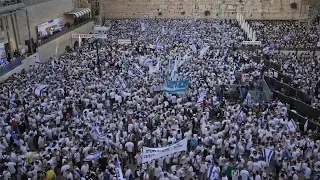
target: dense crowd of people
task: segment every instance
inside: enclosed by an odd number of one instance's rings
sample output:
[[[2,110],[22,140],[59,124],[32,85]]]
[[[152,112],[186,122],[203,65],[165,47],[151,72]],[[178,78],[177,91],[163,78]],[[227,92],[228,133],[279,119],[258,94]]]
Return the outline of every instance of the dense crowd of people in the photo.
[[[314,133],[307,127],[302,129],[295,120],[288,117],[289,107],[275,99],[268,102],[254,102],[249,91],[260,89],[262,77],[268,73],[263,71],[263,64],[254,63],[251,57],[262,55],[257,51],[244,50],[237,48],[246,37],[234,20],[148,20],[143,18],[136,20],[105,21],[105,26],[111,27],[107,39],[101,39],[96,43],[90,39],[79,48],[52,59],[47,63],[34,66],[31,71],[15,75],[3,83],[1,87],[0,142],[0,167],[3,179],[26,179],[107,180],[124,179],[157,180],[228,180],[255,180],[320,179],[320,141],[313,138]],[[143,163],[143,147],[158,148],[174,145],[184,139],[188,139],[187,150],[171,154]],[[189,84],[183,93],[164,93],[164,85],[167,80],[176,81],[188,80]],[[117,39],[132,39],[130,44],[118,44]],[[232,98],[226,96],[233,86],[236,90]],[[292,71],[300,73],[299,63]],[[288,63],[297,61],[293,58],[288,58]],[[288,66],[286,72],[291,73]],[[98,59],[96,49],[100,55]],[[121,166],[122,173],[118,173]]]
[[[263,43],[266,46],[277,49],[281,48],[284,49],[293,49],[297,48],[310,49],[315,49],[319,41],[320,33],[319,28],[315,27],[308,27],[308,24],[305,22],[293,21],[295,20],[289,21],[250,21],[250,24],[257,33],[257,39]]]

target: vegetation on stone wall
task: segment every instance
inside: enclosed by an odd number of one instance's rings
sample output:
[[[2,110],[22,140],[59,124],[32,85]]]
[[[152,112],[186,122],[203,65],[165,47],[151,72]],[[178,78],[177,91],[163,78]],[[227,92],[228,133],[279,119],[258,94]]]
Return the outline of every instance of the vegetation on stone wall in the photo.
[[[161,16],[162,14],[162,12],[158,12],[158,15]]]
[[[183,11],[182,10],[181,15],[185,15],[185,11]]]
[[[294,2],[290,4],[290,7],[293,9],[297,9],[297,4],[298,3]]]
[[[204,10],[204,15],[207,16],[211,15],[210,14],[210,11],[206,10],[205,12]]]

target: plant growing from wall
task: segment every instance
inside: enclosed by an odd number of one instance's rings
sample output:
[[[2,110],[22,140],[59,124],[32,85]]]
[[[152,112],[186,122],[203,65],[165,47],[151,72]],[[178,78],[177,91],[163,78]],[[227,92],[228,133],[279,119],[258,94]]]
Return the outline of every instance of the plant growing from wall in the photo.
[[[89,6],[89,4],[87,0],[81,0],[80,3],[80,8],[88,8]]]
[[[210,15],[210,11],[206,10],[204,13],[205,16],[209,16]]]
[[[294,2],[290,4],[290,7],[293,9],[297,9],[297,4],[298,3]]]
[[[243,0],[239,0],[239,3],[243,3]]]
[[[162,16],[162,12],[158,12],[158,15],[161,16]]]
[[[182,10],[181,15],[185,15],[185,11],[183,11]]]

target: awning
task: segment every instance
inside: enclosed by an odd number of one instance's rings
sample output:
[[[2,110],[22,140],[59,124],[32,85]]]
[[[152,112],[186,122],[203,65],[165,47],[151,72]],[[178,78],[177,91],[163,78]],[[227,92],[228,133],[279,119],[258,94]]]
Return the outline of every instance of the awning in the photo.
[[[90,14],[91,10],[90,8],[77,8],[69,12],[63,13],[66,14],[70,14],[76,16],[76,18],[81,17],[87,14]]]

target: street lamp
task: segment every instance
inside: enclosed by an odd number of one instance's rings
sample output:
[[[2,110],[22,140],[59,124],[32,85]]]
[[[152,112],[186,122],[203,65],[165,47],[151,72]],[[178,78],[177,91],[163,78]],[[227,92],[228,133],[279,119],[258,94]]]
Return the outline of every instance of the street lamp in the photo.
[[[99,52],[98,47],[99,39],[96,39],[91,42],[92,47],[95,43],[96,48],[97,58],[97,62],[98,70],[100,78],[101,78],[101,74],[102,76],[101,71],[101,67],[100,63]]]

